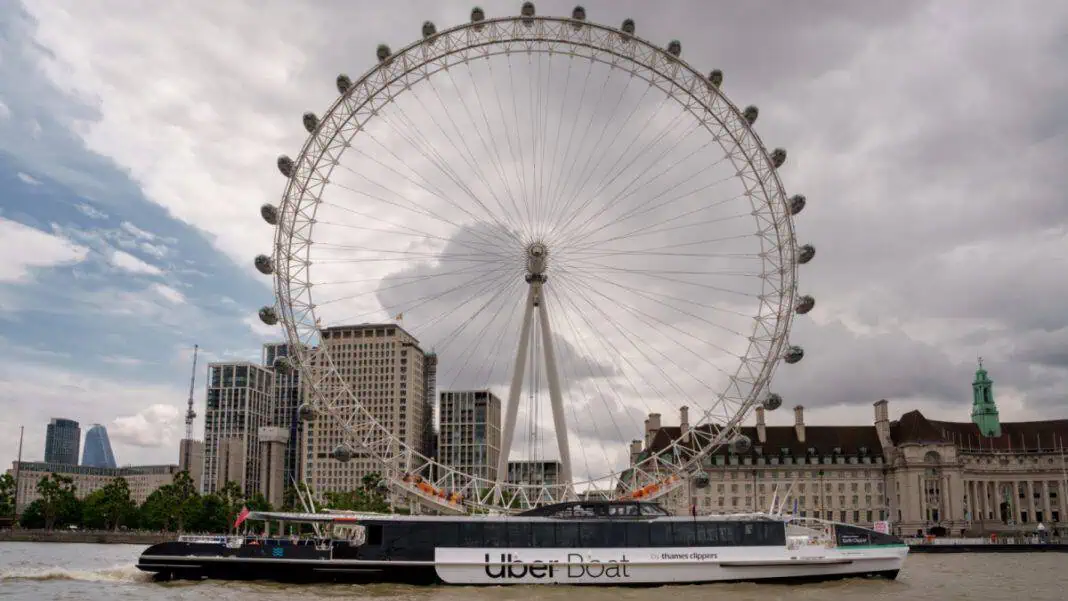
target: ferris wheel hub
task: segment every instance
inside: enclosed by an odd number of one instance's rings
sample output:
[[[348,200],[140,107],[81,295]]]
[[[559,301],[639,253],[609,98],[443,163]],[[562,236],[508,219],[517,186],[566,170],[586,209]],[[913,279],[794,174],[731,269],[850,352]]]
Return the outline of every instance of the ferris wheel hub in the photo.
[[[537,241],[527,246],[527,271],[529,276],[543,276],[547,267],[549,251],[545,243]],[[536,279],[537,277],[527,279]]]

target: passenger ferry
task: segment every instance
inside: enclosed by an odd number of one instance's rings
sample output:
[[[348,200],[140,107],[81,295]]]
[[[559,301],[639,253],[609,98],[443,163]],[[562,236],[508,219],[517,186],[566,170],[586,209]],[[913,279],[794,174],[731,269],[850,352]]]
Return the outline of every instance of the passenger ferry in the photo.
[[[896,578],[909,549],[898,537],[847,524],[766,514],[681,517],[672,515],[656,503],[629,501],[582,501],[553,504],[510,516],[412,516],[385,514],[252,512],[247,519],[273,523],[311,523],[322,536],[307,538],[276,536],[187,536],[147,548],[139,558],[138,569],[156,574],[156,579],[260,579],[293,582],[334,581],[381,583],[479,585],[534,584],[619,585],[693,584],[732,581],[816,581],[855,577]]]

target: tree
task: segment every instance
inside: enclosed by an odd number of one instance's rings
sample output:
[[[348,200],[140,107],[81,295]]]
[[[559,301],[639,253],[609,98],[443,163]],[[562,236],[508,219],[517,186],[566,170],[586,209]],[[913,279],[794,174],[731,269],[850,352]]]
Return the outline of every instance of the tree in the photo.
[[[120,477],[111,480],[108,484],[87,496],[83,504],[83,525],[87,527],[116,530],[124,523],[129,522],[134,516],[137,508],[131,497],[127,481]]]
[[[52,473],[41,478],[36,486],[36,490],[42,501],[42,508],[45,520],[45,528],[51,530],[56,523],[58,517],[62,517],[64,522],[69,522],[73,518],[72,514],[77,506],[77,502],[73,480],[69,477]]]
[[[10,473],[5,473],[0,476],[0,516],[7,516],[14,513],[16,501],[15,493],[16,485],[14,477]]]
[[[170,493],[173,504],[173,512],[178,532],[183,532],[185,521],[192,521],[196,516],[200,508],[199,495],[188,471],[183,470],[175,474],[172,481]]]

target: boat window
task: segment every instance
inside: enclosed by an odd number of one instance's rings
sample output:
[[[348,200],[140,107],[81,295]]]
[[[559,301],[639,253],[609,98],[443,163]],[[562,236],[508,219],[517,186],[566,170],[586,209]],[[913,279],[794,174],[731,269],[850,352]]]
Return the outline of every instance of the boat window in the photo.
[[[579,524],[579,547],[589,548],[606,547],[606,524],[602,523],[593,522]]]
[[[644,504],[640,506],[641,511],[641,515],[649,516],[666,515],[666,512],[661,510],[657,506],[648,504]]]
[[[737,524],[731,523],[721,523],[717,525],[719,544],[723,546],[728,546],[737,545],[740,543],[736,531]]]
[[[691,522],[675,522],[673,525],[673,537],[674,545],[679,546],[693,546],[695,543],[695,523]]]
[[[695,545],[702,546],[702,545],[713,546],[718,544],[718,528],[716,524],[704,523],[697,523],[694,530],[695,538]]]
[[[639,510],[637,504],[620,504],[618,505],[613,505],[609,506],[609,516],[639,516]]]
[[[556,524],[548,523],[535,523],[531,525],[531,547],[538,548],[552,547],[556,546]]]
[[[460,545],[459,528],[459,524],[450,522],[442,522],[436,524],[435,541],[435,546],[440,547],[456,547]]]
[[[627,526],[627,522],[608,522],[604,524],[605,532],[605,546],[612,548],[626,546]]]
[[[598,513],[598,506],[594,505],[588,505],[576,504],[562,509],[556,513],[556,517],[562,517],[566,518],[571,517],[596,517]],[[603,506],[600,507],[603,513]]]
[[[576,523],[559,523],[556,528],[556,546],[561,547],[576,547],[581,546],[579,542],[580,538],[578,524]]]
[[[654,547],[667,546],[673,546],[673,539],[670,522],[656,523],[648,523],[649,533],[649,544]]]
[[[381,546],[383,539],[383,526],[380,524],[369,524],[366,526],[367,534],[367,545],[374,546]]]
[[[460,530],[460,546],[465,547],[483,547],[483,523],[468,522],[463,524]]]
[[[530,524],[527,522],[507,522],[506,528],[509,546],[514,547],[526,547],[530,546],[531,533]]]
[[[620,524],[626,528],[626,545],[632,547],[643,547],[650,546],[649,535],[649,524],[645,521]]]
[[[483,524],[483,546],[488,547],[497,547],[504,548],[508,546],[507,527],[506,523],[500,522],[488,522]]]

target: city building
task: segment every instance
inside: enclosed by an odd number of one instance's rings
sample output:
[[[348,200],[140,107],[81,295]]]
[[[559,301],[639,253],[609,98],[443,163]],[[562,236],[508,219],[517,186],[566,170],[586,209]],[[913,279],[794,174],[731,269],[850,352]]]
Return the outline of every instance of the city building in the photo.
[[[429,458],[435,459],[438,447],[437,432],[435,428],[437,421],[436,417],[437,401],[437,372],[438,358],[435,352],[426,353],[424,372],[424,409],[425,421],[423,434],[422,453]]]
[[[260,447],[258,439],[259,428],[271,425],[274,414],[273,371],[249,362],[218,362],[209,364],[204,427],[203,493],[212,493],[221,489],[229,481],[235,481],[247,495],[260,491]]]
[[[106,428],[99,424],[93,424],[86,434],[81,464],[84,466],[113,468],[117,467],[116,461],[110,443]]]
[[[497,466],[500,456],[501,434],[501,400],[489,390],[467,390],[463,391],[442,391],[440,395],[438,444],[437,457],[441,464],[490,481],[495,481],[497,477]]]
[[[515,484],[546,486],[552,486],[558,484],[562,463],[558,460],[509,460],[507,482]],[[595,492],[592,498],[596,498]]]
[[[269,426],[260,428],[257,437],[261,447],[259,455],[260,465],[260,491],[271,505],[277,508],[281,507],[284,501],[285,487],[287,483],[285,469],[285,464],[290,433],[288,428]]]
[[[179,456],[179,470],[188,472],[194,484],[195,489],[199,492],[203,492],[204,447],[204,442],[193,439],[183,439],[180,441]]]
[[[102,488],[117,477],[122,477],[127,481],[133,501],[139,504],[143,503],[151,493],[163,485],[170,484],[179,469],[177,465],[152,465],[115,468],[83,466],[44,462],[21,462],[15,461],[8,473],[13,476],[18,475],[16,509],[19,513],[28,505],[40,498],[36,488],[40,479],[54,473],[72,478],[77,498],[83,499],[92,492]]]
[[[318,382],[318,390],[342,415],[356,417],[361,406],[397,439],[414,449],[423,449],[427,421],[426,396],[428,358],[413,336],[397,324],[364,324],[323,328],[320,333],[322,349],[328,352],[336,372]],[[319,494],[329,491],[349,491],[360,487],[364,476],[374,473],[383,474],[404,469],[398,447],[388,452],[398,458],[396,463],[385,466],[366,450],[358,448],[346,434],[341,421],[329,415],[320,415],[305,423],[301,449],[305,481]],[[346,445],[351,453],[351,460],[341,462],[333,453],[341,445]],[[305,398],[310,398],[311,391],[307,383],[303,383]],[[319,353],[310,360],[313,368],[318,357],[325,356]],[[358,401],[353,400],[349,390],[356,395]]]
[[[708,481],[693,478],[664,497],[663,503],[674,512],[689,512],[692,506],[700,513],[768,511],[774,501],[788,512],[871,526],[875,521],[888,520],[901,535],[944,534],[1033,531],[1040,524],[1059,532],[1066,526],[1063,500],[1068,492],[1068,464],[1064,445],[1068,440],[1068,419],[1033,422],[1001,422],[997,413],[992,381],[981,364],[973,383],[972,422],[947,422],[928,419],[919,411],[909,411],[891,422],[887,399],[874,403],[874,423],[869,426],[814,426],[805,423],[803,406],[794,407],[794,426],[767,426],[762,408],[756,409],[756,425],[741,430],[753,442],[748,452],[738,453],[728,444],[706,457],[703,466]],[[649,414],[644,441],[636,439],[631,446],[632,464],[666,448],[674,440],[688,434],[687,412],[682,408],[679,426],[662,426],[659,414]]]
[[[62,418],[52,418],[47,427],[45,449],[45,462],[59,464],[78,465],[78,456],[80,445],[80,427],[78,421]]]
[[[263,345],[263,366],[274,371],[273,401],[274,409],[271,423],[273,427],[282,428],[288,432],[287,439],[283,452],[283,468],[282,483],[283,489],[288,486],[294,486],[301,478],[301,463],[299,454],[304,423],[298,418],[297,412],[303,401],[303,388],[300,383],[300,371],[291,367],[287,360],[290,355],[289,343],[269,343]]]

